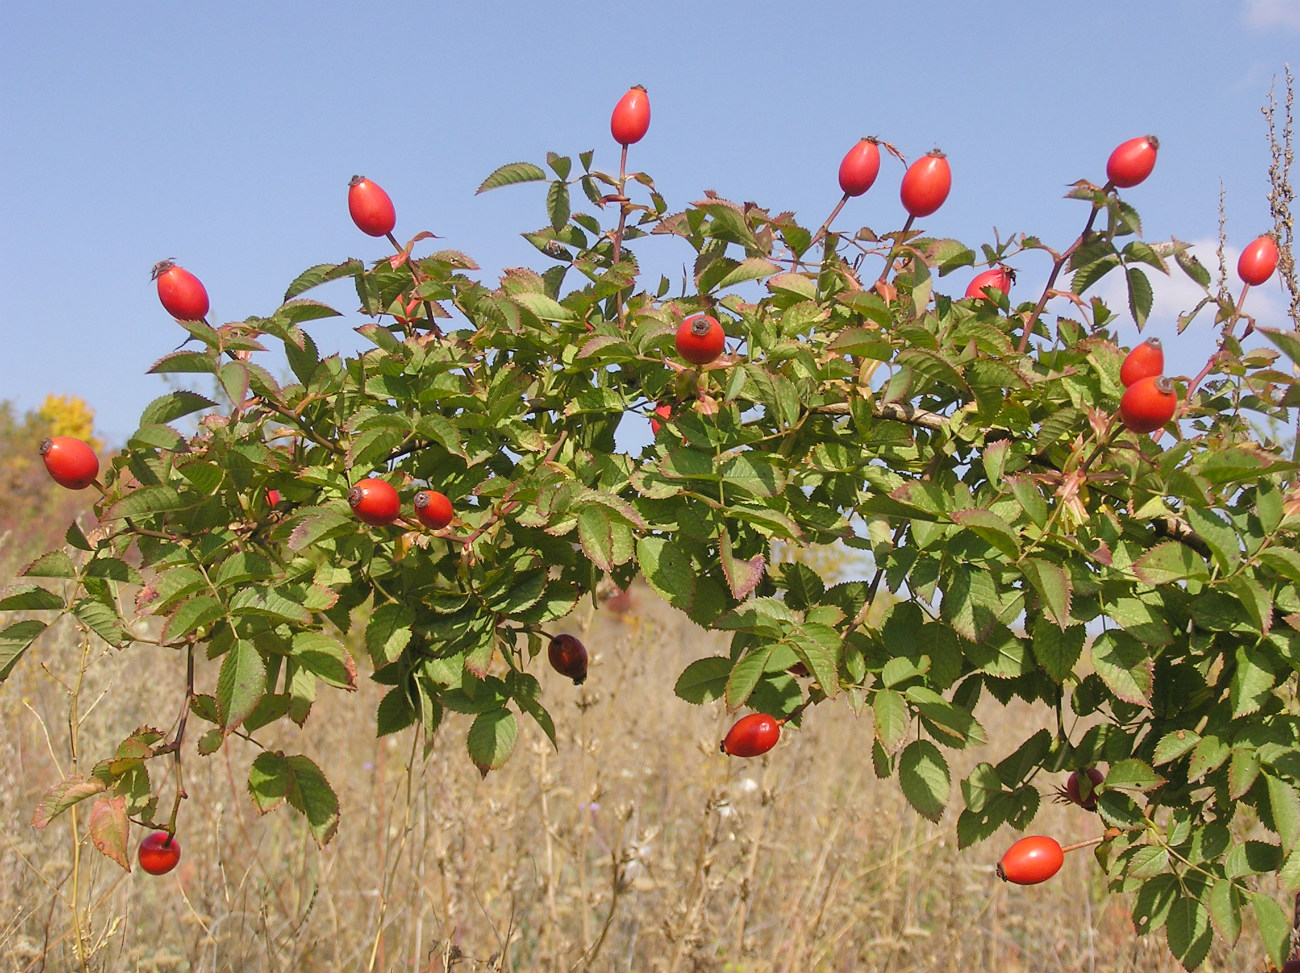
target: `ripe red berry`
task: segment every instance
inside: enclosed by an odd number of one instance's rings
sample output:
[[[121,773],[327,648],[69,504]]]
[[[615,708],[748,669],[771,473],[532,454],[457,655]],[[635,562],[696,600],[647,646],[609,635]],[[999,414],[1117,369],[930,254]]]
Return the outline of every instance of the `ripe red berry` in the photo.
[[[175,318],[185,321],[197,321],[205,319],[210,306],[206,290],[197,277],[169,260],[158,262],[152,269],[152,278],[156,283],[158,296],[165,309]]]
[[[864,194],[873,184],[877,177],[880,166],[880,154],[877,140],[870,138],[863,138],[849,150],[841,162],[838,174],[839,184],[845,195],[855,197]]]
[[[1059,843],[1050,837],[1042,836],[1029,836],[1014,843],[1004,855],[997,867],[997,875],[1005,881],[1021,885],[1037,884],[1048,880],[1058,872],[1064,862],[1064,853]]]
[[[1127,429],[1136,433],[1148,433],[1165,426],[1172,418],[1177,408],[1177,396],[1174,384],[1169,378],[1161,376],[1150,376],[1136,382],[1127,389],[1121,398],[1119,410],[1121,419]]]
[[[394,487],[386,481],[378,478],[369,478],[361,481],[352,487],[348,495],[348,501],[356,516],[365,523],[375,526],[383,526],[393,523],[400,515],[400,499]]]
[[[567,634],[561,634],[552,638],[548,646],[548,660],[557,673],[572,679],[575,685],[579,685],[586,680],[588,668],[588,653],[582,642],[574,636]]]
[[[1014,280],[1015,272],[1004,265],[997,265],[975,276],[967,287],[965,294],[965,298],[992,298],[985,292],[985,288],[994,288],[1005,294],[1009,294],[1010,287]]]
[[[721,751],[732,756],[749,757],[758,756],[771,750],[779,740],[781,721],[764,713],[753,713],[742,718],[730,728],[720,745]]]
[[[1132,349],[1122,363],[1120,371],[1120,380],[1126,388],[1145,378],[1162,375],[1164,368],[1164,356],[1160,338],[1150,337]]]
[[[146,872],[155,875],[162,875],[172,870],[177,864],[181,856],[181,848],[177,838],[165,831],[157,831],[151,833],[142,840],[138,850],[138,859],[141,866]]]
[[[1244,283],[1255,286],[1265,283],[1273,274],[1279,259],[1279,251],[1275,240],[1270,235],[1262,235],[1243,250],[1238,261],[1238,275]]]
[[[937,211],[946,199],[951,187],[951,170],[945,155],[937,149],[912,164],[905,174],[900,187],[900,198],[905,208],[912,217],[919,218],[927,216]]]
[[[639,85],[631,88],[617,103],[611,116],[611,133],[616,142],[625,146],[635,143],[642,139],[648,131],[651,111],[647,92],[644,87]]]
[[[1095,768],[1088,768],[1083,771],[1076,770],[1069,775],[1065,788],[1065,795],[1069,801],[1082,807],[1087,810],[1095,810],[1097,806],[1097,797],[1095,790],[1104,781],[1104,776],[1101,771]],[[1087,791],[1085,795],[1085,779]]]
[[[445,495],[440,492],[432,490],[423,490],[416,493],[413,503],[416,516],[421,524],[435,530],[439,530],[447,526],[452,519],[453,514],[451,502]]]
[[[1157,137],[1148,135],[1128,140],[1117,147],[1110,156],[1107,163],[1107,178],[1117,188],[1130,188],[1144,181],[1150,174],[1155,164],[1159,143]]]
[[[671,418],[672,412],[671,404],[663,403],[655,407],[654,413],[662,418],[666,420]],[[653,435],[657,435],[661,427],[661,423],[653,417],[650,420],[650,427]]]
[[[50,475],[58,484],[66,488],[76,490],[84,489],[94,481],[99,471],[99,461],[93,449],[83,441],[74,437],[56,436],[44,440],[40,443],[39,452]]]
[[[719,322],[710,315],[701,313],[685,319],[679,327],[675,339],[677,353],[684,359],[696,365],[706,365],[718,358],[724,348],[725,334]]]
[[[363,176],[353,176],[349,183],[348,204],[350,215],[359,229],[371,236],[381,237],[391,233],[395,225],[395,208],[389,196],[380,186]]]

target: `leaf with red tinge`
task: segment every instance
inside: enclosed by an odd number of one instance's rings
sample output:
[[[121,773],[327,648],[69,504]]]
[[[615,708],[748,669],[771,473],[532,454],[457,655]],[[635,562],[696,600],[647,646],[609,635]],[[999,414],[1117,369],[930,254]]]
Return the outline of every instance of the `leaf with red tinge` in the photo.
[[[730,534],[724,530],[720,536],[720,550],[722,567],[733,595],[739,601],[743,601],[757,586],[764,576],[766,564],[765,558],[761,553],[748,560],[739,559],[734,555]]]
[[[129,823],[125,808],[126,796],[109,797],[105,796],[96,800],[92,806],[89,817],[89,833],[93,844],[99,851],[129,872],[130,868],[127,846],[127,840],[129,833]]]
[[[467,747],[470,758],[483,776],[490,770],[498,769],[508,760],[514,749],[518,731],[516,719],[510,711],[503,708],[479,714],[470,728],[467,738]]]
[[[33,815],[32,826],[38,829],[43,829],[55,818],[75,804],[106,790],[106,783],[98,778],[75,775],[64,779],[47,790],[38,805]]]
[[[1157,585],[1192,579],[1209,580],[1209,570],[1202,556],[1178,541],[1169,540],[1156,545],[1134,562],[1134,572],[1144,584]]]

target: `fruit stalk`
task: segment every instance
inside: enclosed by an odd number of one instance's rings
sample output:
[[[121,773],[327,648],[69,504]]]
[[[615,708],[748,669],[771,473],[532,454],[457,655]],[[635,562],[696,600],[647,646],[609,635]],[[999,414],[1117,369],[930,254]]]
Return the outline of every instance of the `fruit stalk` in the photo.
[[[821,226],[816,232],[810,242],[809,247],[815,246],[827,233],[832,222],[839,214],[850,198],[850,194],[846,192],[841,199],[836,205]]]
[[[885,261],[885,265],[876,281],[876,286],[885,282],[893,263],[898,247],[898,239],[904,238],[910,230],[916,218],[913,214],[909,216],[904,225],[891,245]]]

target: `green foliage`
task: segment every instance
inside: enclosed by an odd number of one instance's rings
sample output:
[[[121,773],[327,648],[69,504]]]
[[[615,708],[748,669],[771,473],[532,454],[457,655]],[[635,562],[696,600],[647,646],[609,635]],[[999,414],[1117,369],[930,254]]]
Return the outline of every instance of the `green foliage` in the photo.
[[[873,762],[924,816],[938,820],[954,795],[945,751],[986,742],[974,708],[983,695],[1054,708],[1058,727],[1015,741],[961,782],[960,843],[981,841],[1005,823],[1025,829],[1039,809],[1038,772],[1108,764],[1098,812],[1112,831],[1098,853],[1112,888],[1138,891],[1136,917],[1191,967],[1204,959],[1212,929],[1234,939],[1248,904],[1276,957],[1284,928],[1251,877],[1276,871],[1288,889],[1300,889],[1300,727],[1292,682],[1300,660],[1300,502],[1293,463],[1254,430],[1266,420],[1284,421],[1292,382],[1269,352],[1244,353],[1231,332],[1239,309],[1225,306],[1222,348],[1169,443],[1115,429],[1121,353],[1109,331],[1110,309],[1081,295],[1109,272],[1124,274],[1130,313],[1140,327],[1152,306],[1147,270],[1176,266],[1204,288],[1209,279],[1181,245],[1140,242],[1138,215],[1114,195],[1078,188],[1102,226],[1064,256],[1082,320],[1044,317],[1036,305],[950,299],[934,290],[943,274],[976,258],[964,245],[915,233],[826,238],[814,264],[804,261],[812,236],[790,216],[709,196],[672,214],[648,177],[600,174],[585,153],[571,179],[572,160],[551,154],[544,227],[525,235],[549,261],[545,270],[509,269],[494,288],[472,277],[473,261],[456,251],[319,265],[301,275],[269,316],[223,325],[183,324],[201,347],[161,358],[153,371],[214,376],[235,405],[227,415],[185,390],[160,397],[105,473],[100,530],[74,555],[49,555],[26,573],[73,584],[13,588],[0,609],[70,613],[115,645],[138,631],[121,593],[135,587],[134,612],[159,624],[163,643],[213,661],[216,695],[192,697],[189,715],[210,724],[202,749],[284,719],[305,722],[321,686],[355,689],[359,656],[388,691],[377,713],[377,732],[437,731],[446,710],[472,715],[467,755],[484,774],[508,761],[525,717],[555,739],[531,666],[554,624],[607,578],[625,586],[635,574],[700,626],[732,632],[730,655],[694,661],[676,683],[681,699],[807,720],[838,698],[874,719]],[[323,843],[335,828],[338,803],[315,762],[269,749],[255,760],[249,791],[262,811],[288,800]],[[348,486],[369,475],[387,478],[406,500],[426,485],[450,496],[458,519],[435,534],[408,517],[391,527],[367,528],[348,510]],[[353,280],[372,348],[352,358],[322,354],[311,324],[337,312],[299,295],[343,277]],[[693,286],[673,298],[641,289],[630,243],[650,232],[677,237],[693,256]],[[672,336],[683,317],[705,309],[722,320],[734,352],[699,370],[675,361]],[[777,561],[778,546],[844,543],[869,555],[871,580],[839,583],[815,563]],[[139,793],[141,762],[60,787],[43,803],[43,820],[102,790]],[[658,403],[673,405],[653,442],[634,455],[615,450],[620,425],[645,422]],[[0,662],[6,675],[45,625],[20,619],[0,632]],[[548,179],[542,167],[513,162],[487,178],[480,190]],[[273,341],[283,346],[293,377],[283,385],[251,359]],[[1229,830],[1239,813],[1255,814],[1276,841],[1234,843]],[[575,205],[571,182],[599,207],[621,206],[621,236]],[[889,271],[872,287],[863,270],[886,253]],[[1046,247],[1025,236],[988,256]],[[1289,334],[1269,336],[1295,362],[1300,348]],[[392,320],[412,296],[421,301],[414,321]],[[203,412],[189,437],[170,423]],[[645,190],[645,204],[625,196],[630,181]]]

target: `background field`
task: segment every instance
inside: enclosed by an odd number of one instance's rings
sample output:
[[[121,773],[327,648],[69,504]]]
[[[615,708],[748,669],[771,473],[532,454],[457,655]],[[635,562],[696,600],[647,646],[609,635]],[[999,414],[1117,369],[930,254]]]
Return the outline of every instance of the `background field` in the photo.
[[[748,760],[720,756],[716,744],[730,721],[719,706],[692,707],[671,695],[676,675],[691,658],[724,650],[722,644],[638,588],[630,605],[608,605],[592,618],[570,620],[594,651],[591,678],[581,689],[547,671],[541,675],[561,741],[556,753],[534,725],[524,725],[516,753],[504,769],[482,780],[463,752],[464,717],[450,716],[426,761],[412,733],[375,740],[372,720],[379,689],[365,680],[357,699],[337,691],[321,697],[304,732],[262,744],[314,756],[339,789],[343,824],[325,852],[315,848],[301,819],[284,809],[259,818],[243,789],[254,746],[238,739],[209,760],[186,752],[181,865],[168,877],[128,874],[83,843],[75,860],[70,815],[37,832],[28,823],[43,789],[72,766],[68,702],[81,665],[79,745],[91,761],[137,725],[171,726],[183,686],[182,660],[144,646],[121,654],[82,644],[71,629],[24,659],[0,700],[0,972],[79,969],[77,929],[91,970],[190,971],[634,971],[1147,971],[1179,969],[1160,938],[1136,938],[1122,896],[1107,896],[1090,851],[1071,854],[1061,874],[1042,887],[1018,888],[998,882],[992,868],[1013,834],[958,852],[953,809],[937,827],[907,809],[893,782],[875,780],[869,759],[870,721],[854,719],[844,704],[820,705],[766,757]],[[952,755],[955,779],[979,759],[997,759],[996,740],[1016,740],[1041,714],[994,706],[982,712],[991,750]],[[1081,808],[1049,806],[1034,829],[1073,841],[1098,834],[1099,821]],[[1206,971],[1262,970],[1263,958],[1249,926],[1235,952],[1217,942]]]

